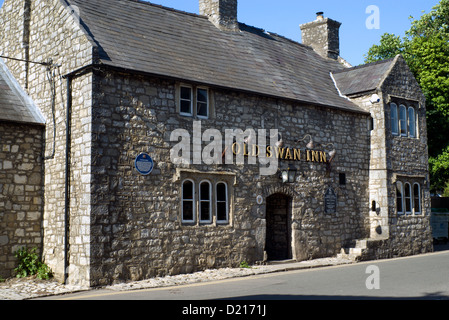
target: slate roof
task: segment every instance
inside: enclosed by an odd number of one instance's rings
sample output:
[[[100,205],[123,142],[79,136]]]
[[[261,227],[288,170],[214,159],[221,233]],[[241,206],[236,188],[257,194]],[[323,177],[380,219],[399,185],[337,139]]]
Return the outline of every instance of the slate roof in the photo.
[[[214,26],[206,17],[136,0],[62,0],[78,7],[82,25],[100,52],[100,63],[107,65],[145,73],[220,87],[255,93],[362,113],[367,113],[352,102],[340,96],[329,73],[343,68],[338,62],[322,58],[310,48],[281,36],[266,32],[261,29],[240,24],[240,32],[222,31]]]
[[[377,89],[383,79],[388,73],[394,62],[395,58],[359,66],[334,72],[333,76],[341,93],[344,95],[351,95],[359,93],[368,92]]]
[[[3,60],[0,57],[0,121],[6,121],[45,125],[45,120],[40,111],[29,97],[25,93],[7,68]]]

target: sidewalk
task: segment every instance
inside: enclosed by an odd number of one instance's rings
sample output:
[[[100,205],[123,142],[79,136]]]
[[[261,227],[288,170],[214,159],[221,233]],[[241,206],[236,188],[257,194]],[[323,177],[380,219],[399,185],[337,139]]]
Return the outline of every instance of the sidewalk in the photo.
[[[323,258],[301,262],[287,261],[273,262],[268,265],[253,266],[249,268],[226,268],[202,271],[191,274],[161,277],[146,280],[117,284],[105,287],[103,289],[115,291],[137,290],[142,289],[173,286],[212,281],[262,274],[320,267],[331,266],[355,263],[349,259],[335,258]],[[9,279],[4,283],[0,283],[0,300],[23,300],[41,297],[91,290],[91,288],[85,288],[61,284],[55,281],[45,281],[26,278],[24,279]]]

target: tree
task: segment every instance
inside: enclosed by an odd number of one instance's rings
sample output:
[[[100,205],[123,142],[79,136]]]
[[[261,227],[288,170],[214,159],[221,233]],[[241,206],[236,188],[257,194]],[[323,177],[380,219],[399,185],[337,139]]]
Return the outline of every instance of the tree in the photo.
[[[381,38],[379,45],[373,45],[365,56],[366,63],[392,58],[398,54],[403,56],[421,87],[426,97],[427,107],[427,116],[430,174],[431,172],[431,187],[432,191],[442,190],[449,185],[449,142],[448,138],[449,126],[449,0],[441,0],[439,4],[433,8],[430,13],[425,14],[418,20],[411,17],[411,26],[402,39],[394,34],[385,33]]]

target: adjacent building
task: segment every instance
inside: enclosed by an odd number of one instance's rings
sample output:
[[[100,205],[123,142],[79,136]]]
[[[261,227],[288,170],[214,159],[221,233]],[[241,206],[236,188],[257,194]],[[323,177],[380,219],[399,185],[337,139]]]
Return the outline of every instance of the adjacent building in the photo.
[[[11,251],[20,246],[39,245],[44,261],[51,267],[58,279],[73,284],[93,286],[221,267],[238,266],[241,262],[260,263],[272,260],[302,260],[346,254],[356,259],[376,259],[417,254],[432,251],[425,98],[402,57],[352,68],[339,54],[339,23],[319,13],[314,21],[301,25],[303,44],[237,21],[237,0],[199,0],[200,15],[133,0],[6,0],[0,11],[0,52],[4,58],[3,74],[11,74],[31,101],[38,123],[29,126],[35,136],[33,165],[36,180],[21,172],[22,164],[11,160],[14,142],[0,141],[0,219],[2,248],[0,262],[4,276],[11,272]],[[9,124],[11,135],[26,133],[19,125]],[[41,223],[29,228],[21,225],[35,216]],[[13,149],[26,155],[27,148]],[[14,181],[15,174],[26,178]]]

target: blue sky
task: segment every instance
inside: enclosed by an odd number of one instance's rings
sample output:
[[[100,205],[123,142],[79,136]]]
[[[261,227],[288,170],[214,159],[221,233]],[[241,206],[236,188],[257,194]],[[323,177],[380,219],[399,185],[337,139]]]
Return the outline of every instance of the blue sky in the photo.
[[[301,33],[299,25],[314,20],[318,11],[323,11],[325,16],[341,22],[340,37],[340,55],[353,65],[363,64],[364,56],[372,45],[379,42],[381,35],[387,32],[403,36],[405,31],[409,29],[410,25],[409,17],[412,16],[417,19],[422,15],[422,11],[429,12],[440,0],[312,0],[308,1],[298,0],[239,0],[238,5],[238,20],[246,24],[264,29],[296,41],[301,42]],[[198,0],[152,0],[150,2],[193,13],[198,13]],[[380,24],[378,29],[367,29],[366,24],[372,13],[366,13],[366,9],[372,4],[379,9],[379,18]],[[1,6],[4,0],[0,0]]]

